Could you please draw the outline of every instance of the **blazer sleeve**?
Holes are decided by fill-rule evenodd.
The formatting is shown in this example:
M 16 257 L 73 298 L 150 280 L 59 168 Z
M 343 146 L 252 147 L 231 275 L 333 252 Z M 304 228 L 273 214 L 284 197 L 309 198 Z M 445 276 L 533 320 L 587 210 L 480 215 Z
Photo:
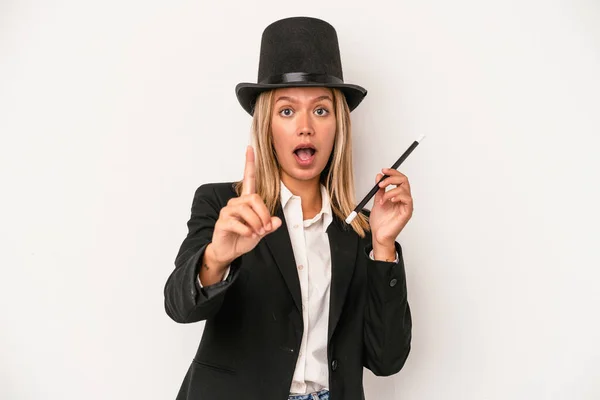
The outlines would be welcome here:
M 164 288 L 164 304 L 166 313 L 170 318 L 179 323 L 190 323 L 208 319 L 218 312 L 224 300 L 227 290 L 236 279 L 239 266 L 239 258 L 233 261 L 227 279 L 209 286 L 201 287 L 198 283 L 199 266 L 206 248 L 211 241 L 215 225 L 222 207 L 214 190 L 214 186 L 210 184 L 203 184 L 196 190 L 191 209 L 191 216 L 187 224 L 188 228 L 188 234 L 181 245 L 175 260 L 175 268 L 168 278 Z
M 406 280 L 402 250 L 400 245 L 396 240 L 395 245 L 398 256 L 398 263 L 373 260 L 368 256 L 373 246 L 369 239 L 369 244 L 364 247 L 364 256 L 367 260 L 367 296 L 364 321 L 364 349 L 363 364 L 377 376 L 388 376 L 399 372 L 405 363 L 411 348 L 411 337 L 412 323 L 410 310 L 407 298 Z

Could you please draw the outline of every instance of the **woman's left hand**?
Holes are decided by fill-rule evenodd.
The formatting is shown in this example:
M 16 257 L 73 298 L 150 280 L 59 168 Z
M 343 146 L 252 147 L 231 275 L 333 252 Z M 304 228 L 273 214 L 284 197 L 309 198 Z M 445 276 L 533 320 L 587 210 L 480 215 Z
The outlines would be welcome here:
M 411 194 L 409 181 L 407 177 L 396 169 L 385 168 L 381 171 L 389 176 L 379 184 L 379 189 L 375 194 L 373 206 L 369 218 L 373 241 L 378 245 L 387 247 L 394 246 L 394 242 L 401 231 L 408 222 L 412 215 L 413 211 L 413 200 Z M 396 185 L 396 187 L 386 192 L 386 188 L 390 185 Z M 379 173 L 376 178 L 376 183 L 382 178 L 383 174 Z

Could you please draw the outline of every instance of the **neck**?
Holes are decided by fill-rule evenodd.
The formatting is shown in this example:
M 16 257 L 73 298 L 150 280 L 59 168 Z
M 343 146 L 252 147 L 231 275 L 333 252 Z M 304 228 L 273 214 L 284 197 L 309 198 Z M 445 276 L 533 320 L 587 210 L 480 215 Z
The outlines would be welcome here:
M 290 177 L 285 174 L 283 174 L 281 178 L 285 186 L 289 189 L 291 193 L 301 198 L 302 210 L 304 219 L 308 219 L 312 218 L 321 211 L 322 203 L 319 176 L 316 177 L 310 180 L 298 180 Z

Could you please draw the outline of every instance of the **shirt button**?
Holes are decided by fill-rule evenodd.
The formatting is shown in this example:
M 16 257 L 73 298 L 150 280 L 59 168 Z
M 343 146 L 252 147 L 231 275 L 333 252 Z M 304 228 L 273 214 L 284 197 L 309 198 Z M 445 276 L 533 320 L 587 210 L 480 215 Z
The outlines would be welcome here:
M 338 361 L 337 360 L 333 360 L 331 366 L 332 366 L 332 370 L 334 371 L 336 370 L 338 365 Z
M 393 278 L 390 282 L 390 287 L 394 287 L 397 283 L 397 279 Z
M 302 270 L 304 268 L 303 265 L 299 265 L 298 268 L 300 270 Z
M 297 229 L 299 226 L 300 225 L 297 224 L 293 225 L 293 228 Z

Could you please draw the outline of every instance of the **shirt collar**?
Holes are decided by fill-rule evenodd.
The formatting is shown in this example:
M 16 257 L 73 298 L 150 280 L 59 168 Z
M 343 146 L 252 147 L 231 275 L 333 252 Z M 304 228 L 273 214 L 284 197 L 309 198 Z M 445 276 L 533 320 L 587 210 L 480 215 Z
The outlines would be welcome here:
M 320 184 L 321 195 L 322 199 L 322 205 L 321 210 L 312 220 L 319 218 L 322 213 L 324 220 L 323 223 L 323 230 L 325 231 L 333 219 L 331 206 L 329 196 L 325 186 L 322 184 Z M 284 210 L 288 202 L 292 197 L 299 198 L 299 196 L 293 195 L 289 189 L 284 185 L 283 181 L 280 180 L 280 196 L 282 207 Z

